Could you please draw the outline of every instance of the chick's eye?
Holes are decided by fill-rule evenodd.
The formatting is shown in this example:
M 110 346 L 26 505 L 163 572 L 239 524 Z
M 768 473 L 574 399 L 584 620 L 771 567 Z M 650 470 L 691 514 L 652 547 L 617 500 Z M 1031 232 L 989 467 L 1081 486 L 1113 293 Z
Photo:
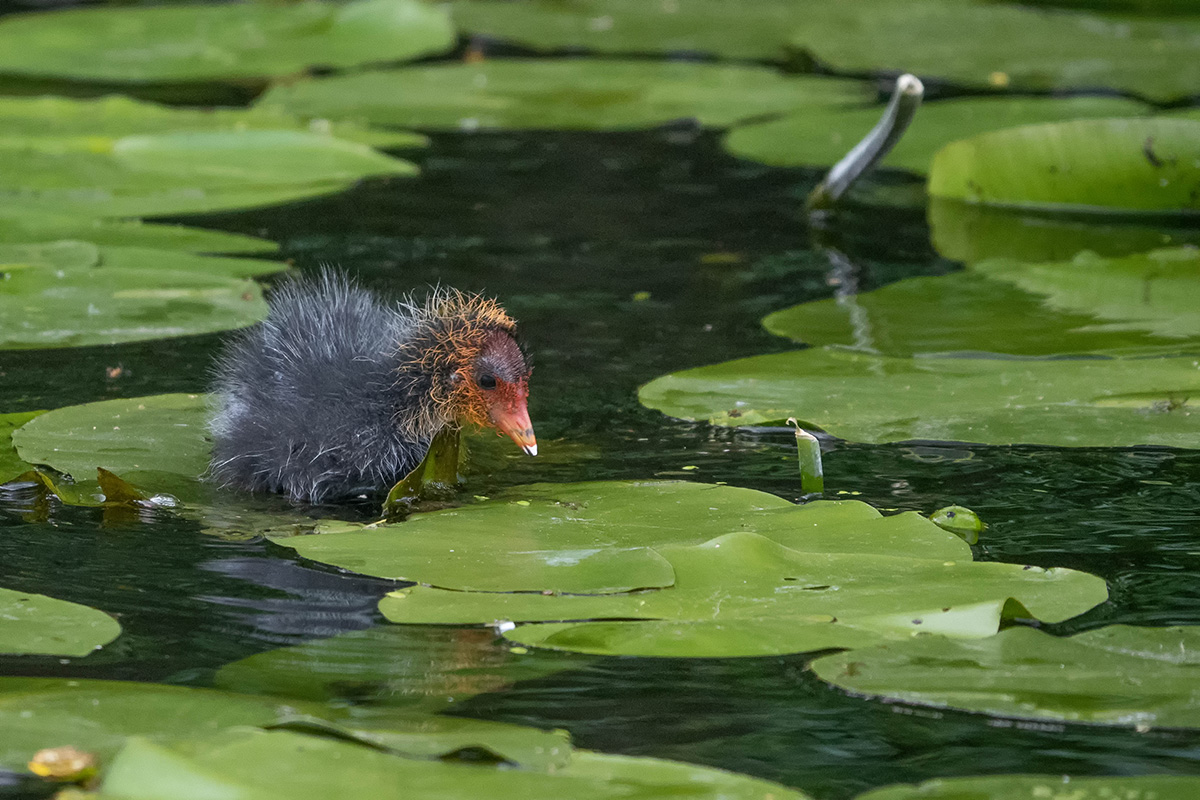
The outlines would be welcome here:
M 497 384 L 496 377 L 488 372 L 479 377 L 478 382 L 480 387 L 486 390 L 490 390 L 495 389 Z

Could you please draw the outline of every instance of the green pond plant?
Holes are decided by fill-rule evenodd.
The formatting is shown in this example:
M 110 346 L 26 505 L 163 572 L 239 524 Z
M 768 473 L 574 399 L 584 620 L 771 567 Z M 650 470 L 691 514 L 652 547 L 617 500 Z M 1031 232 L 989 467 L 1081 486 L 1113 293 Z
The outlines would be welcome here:
M 415 0 L 354 0 L 344 3 L 315 1 L 291 5 L 248 3 L 221 4 L 182 3 L 145 7 L 74 8 L 50 13 L 11 15 L 0 21 L 0 74 L 137 84 L 227 81 L 258 81 L 294 75 L 314 67 L 345 68 L 373 62 L 395 62 L 447 51 L 456 40 L 448 17 L 436 6 Z
M 818 658 L 810 666 L 819 678 L 852 693 L 908 703 L 982 713 L 1000 717 L 1156 728 L 1200 728 L 1200 627 L 1151 627 L 1114 625 L 1060 638 L 1029 627 L 1014 627 L 989 638 L 971 640 L 942 637 L 921 637 Z

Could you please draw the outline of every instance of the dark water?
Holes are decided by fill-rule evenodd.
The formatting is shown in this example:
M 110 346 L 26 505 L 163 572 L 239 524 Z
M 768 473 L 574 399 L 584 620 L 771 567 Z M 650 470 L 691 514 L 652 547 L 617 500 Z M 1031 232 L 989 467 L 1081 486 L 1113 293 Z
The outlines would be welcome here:
M 713 136 L 682 129 L 636 134 L 439 135 L 420 159 L 425 171 L 419 179 L 369 183 L 343 195 L 296 206 L 203 218 L 200 224 L 275 238 L 301 271 L 336 263 L 381 291 L 397 294 L 438 282 L 496 294 L 519 320 L 536 363 L 530 408 L 545 459 L 514 455 L 505 471 L 473 479 L 472 494 L 533 481 L 680 476 L 752 487 L 793 499 L 799 495 L 793 437 L 786 431 L 744 432 L 673 422 L 636 404 L 636 387 L 664 372 L 793 346 L 762 331 L 757 321 L 768 311 L 831 294 L 829 245 L 848 256 L 864 290 L 910 275 L 941 274 L 957 268 L 933 252 L 922 212 L 856 208 L 817 236 L 808 229 L 800 202 L 818 176 L 739 162 L 722 155 Z M 1081 775 L 1200 772 L 1200 735 L 1007 722 L 863 701 L 824 686 L 806 673 L 804 657 L 711 660 L 567 659 L 575 668 L 468 700 L 456 713 L 571 730 L 580 746 L 705 763 L 771 778 L 828 798 L 842 798 L 878 785 L 949 775 L 1035 771 Z M 0 658 L 3 672 L 168 681 L 204 685 L 220 665 L 271 648 L 381 623 L 374 602 L 392 585 L 303 561 L 271 543 L 220 541 L 169 515 L 136 522 L 107 519 L 97 510 L 56 507 L 39 516 L 27 496 L 0 493 L 0 553 L 5 585 L 90 604 L 118 616 L 127 632 L 116 644 L 87 659 Z M 874 447 L 832 443 L 826 454 L 827 486 L 884 509 L 929 511 L 954 502 L 974 508 L 990 525 L 979 557 L 1088 570 L 1108 579 L 1113 599 L 1063 630 L 1114 624 L 1200 624 L 1200 453 L 1159 449 L 1087 450 L 910 445 Z M 0 355 L 0 409 L 22 410 L 158 392 L 201 391 L 219 336 L 114 347 Z

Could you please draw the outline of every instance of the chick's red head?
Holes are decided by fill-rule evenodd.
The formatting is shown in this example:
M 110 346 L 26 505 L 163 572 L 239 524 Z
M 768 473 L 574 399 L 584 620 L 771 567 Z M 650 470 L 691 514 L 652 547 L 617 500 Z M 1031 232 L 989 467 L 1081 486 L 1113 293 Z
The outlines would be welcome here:
M 431 299 L 424 310 L 435 334 L 420 356 L 424 368 L 433 378 L 431 398 L 437 417 L 446 422 L 468 423 L 491 428 L 509 436 L 528 455 L 537 455 L 537 444 L 527 408 L 528 386 L 531 370 L 526 356 L 515 339 L 515 322 L 494 300 L 455 292 L 443 292 Z

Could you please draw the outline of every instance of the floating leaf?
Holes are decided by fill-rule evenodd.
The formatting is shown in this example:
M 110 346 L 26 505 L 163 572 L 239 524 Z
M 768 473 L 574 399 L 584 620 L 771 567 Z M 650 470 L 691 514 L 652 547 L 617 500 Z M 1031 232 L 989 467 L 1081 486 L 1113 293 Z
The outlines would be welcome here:
M 173 798 L 183 800 L 218 797 L 287 797 L 302 800 L 334 796 L 350 784 L 364 796 L 383 797 L 394 795 L 398 785 L 413 796 L 459 798 L 495 797 L 534 800 L 568 797 L 577 800 L 663 796 L 740 800 L 804 800 L 805 795 L 773 783 L 708 768 L 657 759 L 608 756 L 580 751 L 572 752 L 572 763 L 558 770 L 512 769 L 507 766 L 407 758 L 351 742 L 284 731 L 231 731 L 218 739 L 196 740 L 174 749 L 142 739 L 131 739 L 113 763 L 100 786 L 98 798 Z
M 881 788 L 858 796 L 857 800 L 964 800 L 977 798 L 991 800 L 1066 800 L 1111 800 L 1116 797 L 1131 800 L 1192 800 L 1200 790 L 1200 778 L 1179 776 L 1100 777 L 1094 778 L 1063 775 L 1001 775 L 997 776 L 938 779 L 915 785 L 898 785 Z
M 929 191 L 932 196 L 985 204 L 1054 210 L 1179 213 L 1200 211 L 1200 121 L 1157 118 L 1090 120 L 1026 126 L 987 133 L 950 144 L 938 152 L 930 172 Z
M 0 414 L 0 486 L 16 477 L 33 469 L 32 465 L 21 459 L 12 443 L 12 433 L 26 423 L 44 412 L 38 411 Z
M 39 594 L 31 594 L 0 588 L 0 654 L 27 654 L 80 657 L 85 656 L 116 638 L 121 630 L 120 625 L 110 616 L 93 608 Z
M 206 398 L 201 395 L 169 394 L 141 398 L 109 400 L 56 409 L 27 422 L 12 435 L 19 456 L 30 463 L 45 465 L 78 479 L 91 478 L 100 466 L 131 481 L 139 474 L 162 473 L 194 479 L 206 471 L 210 457 L 205 427 L 207 412 Z
M 268 312 L 259 285 L 252 281 L 226 275 L 271 273 L 285 267 L 277 263 L 128 248 L 110 248 L 102 257 L 95 245 L 79 242 L 60 242 L 47 245 L 29 246 L 0 245 L 0 272 L 4 277 L 0 300 L 0 318 L 4 322 L 0 348 L 15 349 L 85 346 L 170 337 L 232 329 L 254 324 Z
M 48 138 L 86 138 L 94 144 L 126 136 L 190 132 L 297 131 L 326 136 L 377 147 L 406 148 L 424 146 L 428 139 L 412 132 L 364 128 L 347 122 L 322 120 L 303 121 L 279 108 L 186 108 L 157 104 L 114 95 L 95 99 L 80 99 L 50 96 L 32 97 L 0 97 L 0 141 L 9 146 L 22 144 L 44 147 Z
M 820 109 L 867 99 L 863 84 L 841 79 L 786 76 L 765 68 L 698 63 L 572 59 L 487 61 L 477 64 L 443 64 L 332 77 L 273 88 L 259 103 L 266 106 L 278 105 L 299 115 L 367 120 L 370 124 L 441 128 L 625 129 L 650 126 L 690 117 L 707 126 L 725 126 L 751 116 L 801 109 Z
M 1043 569 L 1012 564 L 970 562 L 970 556 L 958 561 L 791 549 L 759 534 L 736 532 L 696 545 L 663 545 L 655 548 L 675 569 L 676 583 L 667 589 L 608 595 L 503 594 L 455 591 L 419 586 L 395 591 L 380 602 L 380 610 L 393 622 L 435 624 L 593 620 L 597 622 L 520 626 L 504 635 L 518 643 L 590 653 L 667 657 L 758 656 L 846 647 L 928 633 L 973 638 L 994 635 L 1004 617 L 1031 615 L 1051 622 L 1064 619 L 1089 609 L 1107 597 L 1102 579 L 1065 569 Z M 949 534 L 943 535 L 965 548 L 966 544 Z
M 1200 727 L 1200 630 L 1191 627 L 1143 628 L 1118 625 L 1085 632 L 1068 638 L 1054 637 L 1031 628 L 1014 627 L 992 638 L 975 640 L 923 637 L 818 659 L 810 666 L 821 679 L 853 692 L 908 702 L 1013 717 L 1151 727 Z
M 870 292 L 805 303 L 767 315 L 762 324 L 772 333 L 815 345 L 840 345 L 891 356 L 972 351 L 1034 356 L 1066 354 L 1200 349 L 1200 251 L 1183 247 L 1108 260 L 1086 251 L 1068 262 L 1033 264 L 1009 260 L 992 260 L 978 264 L 971 271 L 943 276 L 904 279 Z
M 1023 443 L 1073 447 L 1155 445 L 1200 448 L 1200 415 L 1189 399 L 1200 395 L 1200 359 L 1193 357 L 1027 360 L 988 358 L 895 358 L 822 348 L 747 358 L 667 375 L 641 387 L 641 403 L 674 417 L 730 426 L 763 424 L 794 417 L 843 439 L 871 443 L 930 440 L 1001 444 Z
M 732 487 L 683 482 L 597 483 L 523 486 L 493 500 L 466 507 L 416 515 L 404 523 L 366 526 L 331 521 L 320 524 L 320 534 L 274 539 L 307 558 L 382 577 L 399 578 L 457 590 L 610 593 L 674 584 L 674 571 L 657 549 L 667 544 L 698 544 L 733 530 L 757 532 L 787 546 L 822 551 L 904 555 L 921 552 L 932 558 L 970 558 L 966 546 L 913 513 L 885 518 L 865 504 L 854 502 L 823 502 L 797 506 L 769 494 Z
M 16 205 L 93 217 L 182 214 L 268 205 L 339 191 L 367 176 L 411 175 L 417 170 L 411 163 L 383 155 L 364 145 L 300 131 L 248 130 L 244 131 L 189 131 L 94 139 L 0 140 L 0 206 Z
M 1123 18 L 1117 23 L 1093 14 L 1052 11 L 1013 4 L 965 2 L 958 0 L 873 0 L 868 14 L 857 4 L 805 0 L 791 4 L 796 19 L 790 44 L 835 70 L 854 73 L 869 71 L 912 72 L 924 79 L 935 79 L 978 87 L 1036 89 L 1073 88 L 1105 88 L 1132 92 L 1160 100 L 1191 97 L 1200 81 L 1196 16 L 1150 19 Z
M 1087 118 L 1131 116 L 1147 112 L 1145 104 L 1126 99 L 1084 97 L 1062 98 L 1026 97 L 996 97 L 984 99 L 962 98 L 930 102 L 923 105 L 892 151 L 882 159 L 879 166 L 903 169 L 922 174 L 927 173 L 935 153 L 948 143 L 989 131 L 1021 125 Z M 837 162 L 879 120 L 880 108 L 828 108 L 785 116 L 776 120 L 737 127 L 724 136 L 724 147 L 734 155 L 778 166 L 825 166 Z
M 569 4 L 548 0 L 536 0 L 508 6 L 489 0 L 455 0 L 450 6 L 454 22 L 467 33 L 499 38 L 546 51 L 581 48 L 594 52 L 632 54 L 691 52 L 713 54 L 732 59 L 781 59 L 785 54 L 785 45 L 790 32 L 802 17 L 793 0 L 761 0 L 752 4 L 735 6 L 716 0 L 683 0 L 672 4 L 642 2 L 638 0 L 576 0 Z
M 143 223 L 135 220 L 105 220 L 28 208 L 0 202 L 0 243 L 15 244 L 61 240 L 84 240 L 98 245 L 129 246 L 200 253 L 273 253 L 279 246 L 271 241 L 243 235 L 177 225 Z
M 70 744 L 96 754 L 102 764 L 107 764 L 130 736 L 140 736 L 162 741 L 214 734 L 238 726 L 263 726 L 279 722 L 299 713 L 314 713 L 318 707 L 299 702 L 227 693 L 213 690 L 119 681 L 0 677 L 0 766 L 13 771 L 21 770 L 38 750 Z
M 230 3 L 218 6 L 181 4 L 135 8 L 80 8 L 40 14 L 11 15 L 0 21 L 0 73 L 97 81 L 168 82 L 227 80 L 287 76 L 312 67 L 348 67 L 373 62 L 399 61 L 448 50 L 455 38 L 447 16 L 434 6 L 412 0 L 355 0 L 349 3 L 309 2 L 293 5 Z

